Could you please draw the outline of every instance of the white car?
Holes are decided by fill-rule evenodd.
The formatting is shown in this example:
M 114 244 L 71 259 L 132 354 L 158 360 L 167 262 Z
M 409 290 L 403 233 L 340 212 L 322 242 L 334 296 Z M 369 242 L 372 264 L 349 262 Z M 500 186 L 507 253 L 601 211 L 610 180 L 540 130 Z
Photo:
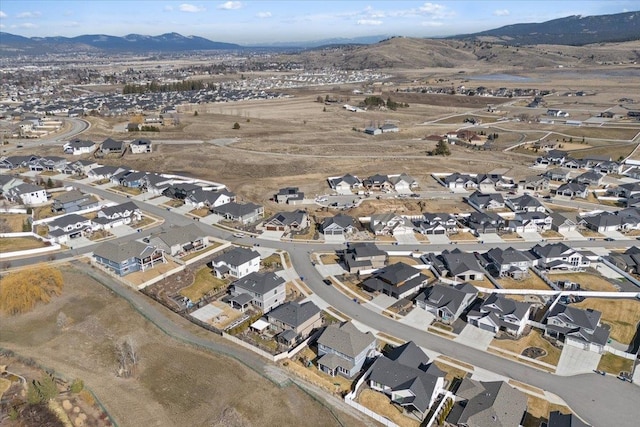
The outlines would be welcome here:
M 241 238 L 246 236 L 245 235 L 244 233 L 237 232 L 239 233 L 234 233 L 233 236 L 237 238 Z

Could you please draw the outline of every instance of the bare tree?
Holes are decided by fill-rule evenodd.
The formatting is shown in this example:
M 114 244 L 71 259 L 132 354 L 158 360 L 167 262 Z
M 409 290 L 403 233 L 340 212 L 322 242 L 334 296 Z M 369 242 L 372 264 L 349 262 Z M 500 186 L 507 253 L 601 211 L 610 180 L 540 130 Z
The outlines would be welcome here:
M 137 344 L 133 338 L 129 336 L 124 339 L 116 345 L 116 357 L 118 361 L 118 368 L 117 375 L 120 377 L 128 378 L 135 375 L 136 368 L 140 358 L 137 348 Z

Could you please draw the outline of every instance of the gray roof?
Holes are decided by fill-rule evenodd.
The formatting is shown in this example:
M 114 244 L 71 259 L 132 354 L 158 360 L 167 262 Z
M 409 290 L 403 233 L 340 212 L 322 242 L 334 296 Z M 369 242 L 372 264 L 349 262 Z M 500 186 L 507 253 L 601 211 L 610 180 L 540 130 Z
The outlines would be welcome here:
M 104 215 L 110 216 L 117 213 L 128 211 L 135 211 L 140 209 L 132 200 L 127 202 L 116 205 L 102 208 L 101 211 Z
M 346 215 L 342 214 L 338 214 L 333 217 L 329 217 L 324 219 L 322 223 L 322 228 L 323 230 L 332 225 L 332 224 L 336 224 L 342 228 L 355 227 L 355 221 L 353 217 Z
M 515 206 L 522 208 L 527 207 L 537 207 L 542 206 L 541 202 L 536 198 L 528 195 L 521 196 L 509 199 L 511 203 Z
M 566 253 L 571 253 L 575 252 L 574 250 L 563 243 L 555 243 L 553 244 L 541 245 L 537 245 L 532 248 L 534 252 L 544 258 L 552 258 L 559 257 Z
M 481 306 L 481 312 L 487 312 L 494 313 L 500 317 L 503 317 L 507 315 L 513 316 L 520 320 L 522 319 L 530 308 L 532 304 L 516 301 L 499 294 L 493 293 L 483 303 Z
M 114 140 L 111 138 L 107 138 L 102 142 L 101 146 L 103 149 L 116 150 L 122 149 L 124 142 L 122 141 L 118 141 Z
M 375 244 L 371 243 L 358 243 L 350 245 L 350 250 L 354 253 L 357 258 L 366 257 L 380 256 L 382 255 L 386 256 L 386 252 L 379 249 Z
M 472 202 L 481 207 L 486 206 L 493 201 L 497 203 L 503 204 L 504 200 L 501 194 L 497 193 L 489 193 L 487 194 L 476 191 L 467 199 Z
M 63 228 L 67 226 L 76 224 L 80 222 L 85 222 L 90 220 L 80 215 L 72 213 L 57 218 L 47 224 L 51 228 Z
M 474 254 L 463 252 L 457 249 L 450 252 L 446 250 L 442 252 L 442 257 L 448 270 L 452 276 L 456 276 L 460 274 L 468 272 L 468 271 L 483 272 L 483 270 L 479 264 Z
M 37 192 L 41 191 L 45 191 L 45 189 L 41 187 L 28 183 L 24 183 L 12 188 L 11 191 L 16 193 L 17 194 L 24 194 Z
M 589 427 L 589 425 L 585 423 L 573 414 L 563 414 L 558 411 L 554 411 L 550 413 L 548 423 L 548 427 Z
M 501 265 L 508 264 L 523 262 L 530 262 L 530 259 L 520 251 L 512 247 L 504 249 L 498 248 L 494 248 L 490 249 L 487 253 L 490 258 L 495 262 Z
M 307 214 L 304 210 L 295 210 L 297 211 L 289 212 L 285 211 L 277 213 L 273 216 L 264 222 L 267 223 L 275 223 L 280 224 L 285 226 L 289 226 L 294 224 L 298 225 L 302 225 L 304 221 Z
M 157 249 L 153 247 L 138 241 L 130 241 L 128 242 L 106 242 L 99 245 L 94 251 L 94 255 L 118 263 L 125 261 L 132 258 L 143 258 L 152 254 Z
M 459 388 L 457 395 L 467 400 L 466 405 L 458 421 L 459 424 L 464 424 L 470 427 L 512 427 L 520 425 L 527 407 L 527 398 L 525 394 L 502 381 L 490 382 L 480 382 L 464 378 Z
M 187 225 L 179 227 L 172 227 L 168 230 L 160 233 L 151 237 L 151 241 L 157 240 L 169 247 L 180 244 L 188 243 L 203 237 L 205 235 L 196 224 L 191 223 Z
M 224 253 L 214 258 L 212 262 L 217 264 L 218 263 L 223 262 L 228 265 L 239 266 L 256 258 L 260 258 L 260 254 L 256 251 L 241 247 L 236 247 L 231 250 Z
M 275 289 L 279 286 L 285 283 L 285 280 L 272 272 L 253 272 L 248 275 L 232 283 L 232 286 L 256 293 L 257 294 L 263 295 Z
M 334 350 L 349 357 L 353 358 L 360 354 L 373 343 L 376 342 L 376 337 L 369 332 L 364 333 L 360 331 L 350 322 L 346 322 L 339 326 L 334 324 L 327 326 L 318 339 L 318 343 Z
M 395 263 L 385 267 L 376 273 L 375 275 L 386 282 L 393 284 L 399 284 L 403 282 L 420 273 L 420 270 L 407 264 L 400 262 Z
M 387 358 L 403 365 L 410 367 L 439 376 L 445 376 L 445 373 L 438 368 L 433 363 L 429 363 L 428 357 L 422 349 L 416 345 L 412 340 L 402 345 L 394 348 L 386 354 Z
M 602 313 L 599 311 L 591 309 L 584 310 L 576 307 L 560 303 L 556 304 L 548 315 L 548 318 L 553 317 L 558 317 L 565 322 L 579 327 L 594 330 L 599 324 Z
M 233 217 L 242 217 L 252 213 L 261 208 L 261 206 L 253 203 L 242 204 L 234 202 L 231 202 L 211 209 L 212 211 L 223 214 L 227 214 Z
M 390 359 L 384 356 L 379 356 L 372 366 L 369 379 L 374 382 L 389 387 L 394 391 L 405 390 L 411 390 L 414 396 L 403 399 L 403 405 L 410 404 L 423 413 L 427 412 L 429 408 L 430 399 L 434 392 L 438 381 L 438 376 L 433 375 L 416 368 L 411 367 Z
M 53 200 L 62 203 L 67 203 L 85 199 L 91 197 L 91 195 L 83 193 L 77 190 L 73 190 L 60 193 L 56 194 Z
M 438 284 L 426 289 L 417 297 L 420 301 L 424 301 L 425 305 L 438 308 L 447 308 L 452 314 L 456 314 L 461 310 L 466 298 L 470 295 L 476 296 L 478 292 L 477 289 L 467 283 L 463 283 L 453 286 Z
M 269 320 L 274 319 L 279 321 L 295 329 L 300 326 L 313 317 L 320 313 L 320 310 L 313 302 L 309 301 L 301 304 L 295 301 L 291 301 L 274 308 L 268 315 Z

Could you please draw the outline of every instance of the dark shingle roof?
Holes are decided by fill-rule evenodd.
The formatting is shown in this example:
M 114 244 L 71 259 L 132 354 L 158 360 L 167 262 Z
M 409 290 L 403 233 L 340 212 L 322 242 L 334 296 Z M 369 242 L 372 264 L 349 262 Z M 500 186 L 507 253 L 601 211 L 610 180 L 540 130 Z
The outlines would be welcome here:
M 320 309 L 312 302 L 308 302 L 300 304 L 294 301 L 290 301 L 275 308 L 268 314 L 269 319 L 275 319 L 295 329 L 319 313 Z

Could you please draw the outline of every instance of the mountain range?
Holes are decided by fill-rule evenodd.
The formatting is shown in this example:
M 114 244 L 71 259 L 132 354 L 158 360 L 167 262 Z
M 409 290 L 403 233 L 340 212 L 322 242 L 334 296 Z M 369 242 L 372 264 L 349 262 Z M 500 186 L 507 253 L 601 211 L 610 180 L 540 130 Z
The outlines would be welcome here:
M 230 43 L 218 42 L 195 36 L 184 36 L 175 32 L 154 36 L 132 34 L 122 37 L 103 35 L 83 35 L 75 37 L 26 37 L 0 32 L 0 50 L 3 55 L 78 52 L 130 52 L 135 53 L 216 50 L 277 49 L 305 49 L 331 46 L 360 45 L 377 44 L 390 37 L 381 35 L 355 38 L 336 38 L 303 43 L 287 42 L 251 47 Z M 516 24 L 477 33 L 452 36 L 445 39 L 468 41 L 490 41 L 510 45 L 526 45 L 549 44 L 577 46 L 596 43 L 640 40 L 640 11 L 608 15 L 588 16 L 571 16 L 541 23 L 530 23 Z

